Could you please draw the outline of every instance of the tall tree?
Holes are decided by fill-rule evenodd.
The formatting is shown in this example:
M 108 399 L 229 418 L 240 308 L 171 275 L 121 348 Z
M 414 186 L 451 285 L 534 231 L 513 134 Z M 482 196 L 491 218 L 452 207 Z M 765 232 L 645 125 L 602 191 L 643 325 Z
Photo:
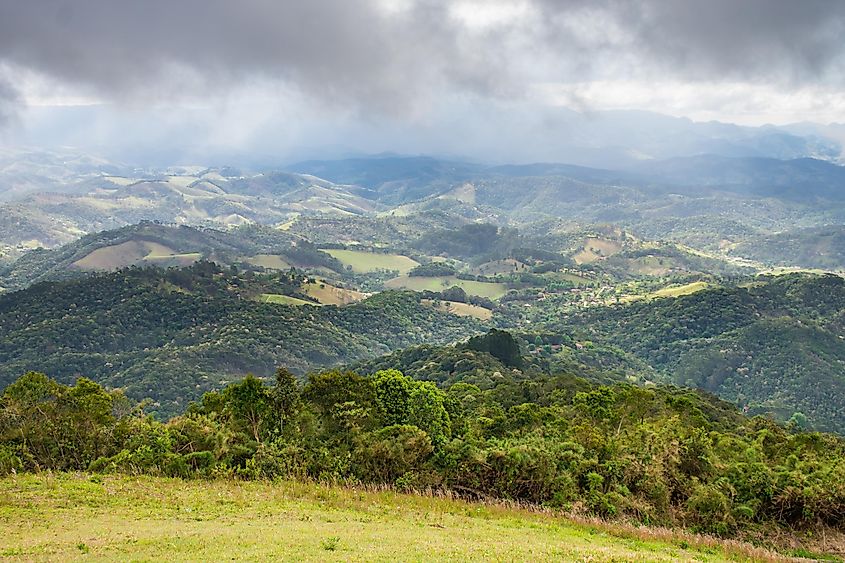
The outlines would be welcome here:
M 272 396 L 275 409 L 279 422 L 279 434 L 283 434 L 285 423 L 295 415 L 298 406 L 300 402 L 300 391 L 297 379 L 294 374 L 284 367 L 280 367 L 276 370 L 275 377 L 275 385 L 272 391 Z

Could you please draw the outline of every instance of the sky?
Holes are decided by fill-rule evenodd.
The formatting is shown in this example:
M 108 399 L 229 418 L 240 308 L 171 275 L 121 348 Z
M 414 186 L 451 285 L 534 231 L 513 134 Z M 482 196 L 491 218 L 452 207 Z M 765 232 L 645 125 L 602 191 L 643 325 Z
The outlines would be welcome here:
M 332 153 L 380 152 L 456 154 L 491 160 L 528 160 L 552 157 L 578 135 L 585 148 L 607 142 L 591 129 L 573 125 L 603 119 L 608 111 L 643 110 L 700 121 L 714 120 L 750 126 L 808 121 L 822 123 L 845 122 L 845 2 L 821 0 L 513 0 L 310 0 L 306 2 L 281 0 L 0 0 L 0 139 L 7 143 L 62 144 L 173 158 L 223 159 L 238 153 L 262 154 L 282 160 Z

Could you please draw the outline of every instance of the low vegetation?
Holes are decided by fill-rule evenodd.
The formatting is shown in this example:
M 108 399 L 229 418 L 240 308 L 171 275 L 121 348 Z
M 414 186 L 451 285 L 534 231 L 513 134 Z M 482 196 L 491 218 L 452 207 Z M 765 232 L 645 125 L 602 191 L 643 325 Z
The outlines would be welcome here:
M 569 521 L 556 515 L 499 504 L 480 504 L 451 499 L 287 481 L 253 482 L 239 480 L 189 481 L 162 477 L 70 474 L 21 475 L 0 480 L 0 521 L 5 532 L 0 537 L 0 557 L 12 560 L 46 559 L 69 561 L 95 558 L 99 560 L 296 560 L 300 561 L 417 560 L 437 561 L 554 560 L 745 561 L 749 559 L 775 561 L 783 558 L 764 549 L 686 534 L 613 526 L 598 522 Z
M 567 375 L 512 378 L 510 370 L 526 366 L 517 344 L 507 332 L 493 331 L 454 350 L 492 375 L 487 384 L 472 384 L 478 370 L 467 370 L 462 378 L 440 383 L 415 380 L 394 369 L 381 369 L 366 376 L 343 370 L 312 373 L 303 387 L 288 370 L 280 368 L 271 387 L 253 377 L 206 394 L 181 415 L 161 423 L 146 415 L 143 407 L 84 378 L 67 387 L 40 374 L 28 373 L 6 388 L 0 400 L 0 468 L 4 474 L 48 470 L 140 474 L 191 478 L 288 479 L 346 482 L 411 490 L 431 490 L 477 499 L 501 499 L 604 518 L 675 527 L 772 544 L 782 537 L 800 538 L 809 530 L 840 538 L 845 508 L 845 441 L 833 435 L 802 432 L 798 420 L 785 427 L 761 418 L 748 419 L 730 405 L 705 394 L 673 388 L 594 385 Z M 418 351 L 417 362 L 428 366 L 440 351 Z

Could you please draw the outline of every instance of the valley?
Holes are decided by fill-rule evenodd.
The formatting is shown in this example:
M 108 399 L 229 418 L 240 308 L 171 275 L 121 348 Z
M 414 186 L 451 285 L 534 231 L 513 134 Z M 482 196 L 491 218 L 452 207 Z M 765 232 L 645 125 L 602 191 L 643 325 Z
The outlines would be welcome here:
M 539 0 L 420 0 L 165 2 L 27 0 L 0 2 L 0 561 L 38 561 L 845 561 L 845 41 L 845 2 L 807 0 L 578 2 Z
M 332 181 L 293 172 L 252 174 L 192 169 L 154 180 L 111 175 L 88 182 L 111 182 L 109 190 L 61 195 L 75 205 L 108 211 L 121 225 L 102 231 L 100 221 L 74 223 L 81 233 L 67 242 L 12 249 L 0 269 L 0 387 L 11 389 L 41 372 L 54 379 L 39 384 L 61 398 L 87 380 L 128 405 L 177 445 L 183 423 L 202 419 L 230 437 L 231 445 L 194 452 L 168 446 L 146 462 L 130 443 L 57 467 L 160 475 L 209 476 L 211 470 L 251 478 L 337 478 L 461 491 L 470 499 L 507 498 L 612 518 L 622 516 L 752 541 L 787 553 L 791 548 L 770 538 L 807 522 L 780 519 L 790 482 L 806 472 L 829 489 L 818 499 L 818 519 L 836 538 L 840 491 L 830 485 L 845 426 L 845 285 L 834 226 L 825 226 L 836 196 L 828 190 L 804 202 L 803 224 L 781 232 L 789 217 L 773 211 L 788 198 L 772 180 L 719 186 L 706 196 L 624 175 L 629 185 L 593 185 L 598 171 L 575 169 L 580 179 L 466 168 L 457 179 L 442 170 L 409 183 L 392 176 L 402 171 L 403 159 L 389 159 L 392 167 L 359 187 L 360 161 Z M 749 442 L 762 432 L 777 432 L 783 448 L 803 460 L 788 473 L 780 453 L 762 452 L 777 495 L 726 493 L 719 476 L 742 488 L 748 485 L 713 459 L 737 470 L 752 461 L 729 456 L 723 440 Z M 269 386 L 281 366 L 308 398 L 294 435 L 277 434 L 267 423 L 222 406 L 248 385 L 254 405 L 275 405 Z M 633 476 L 642 463 L 622 443 L 640 443 L 645 434 L 703 449 L 709 461 L 675 470 L 670 453 L 652 453 L 667 467 L 656 477 Z M 395 415 L 367 389 L 386 374 L 403 378 L 400 388 L 440 404 Z M 168 215 L 136 222 L 120 209 L 141 191 L 168 208 Z M 444 461 L 447 452 L 465 464 L 483 454 L 491 472 L 480 482 Z M 531 451 L 525 487 L 505 480 L 508 464 Z M 13 440 L 0 454 L 0 467 L 27 467 L 31 461 Z M 406 452 L 377 469 L 360 460 L 387 450 Z M 580 455 L 578 463 L 540 469 L 546 447 L 556 461 Z M 298 448 L 298 466 L 281 467 L 280 446 Z M 321 440 L 348 465 L 332 466 L 314 444 Z M 196 211 L 238 202 L 238 217 Z M 728 506 L 728 517 L 704 516 L 706 501 Z M 802 444 L 806 435 L 829 445 L 828 457 Z M 676 492 L 650 490 L 642 483 L 653 477 Z M 663 435 L 681 419 L 682 437 Z M 505 454 L 492 450 L 495 440 L 509 440 Z M 128 413 L 113 424 L 138 424 Z M 741 214 L 715 212 L 747 204 Z M 464 440 L 476 453 L 456 453 Z M 800 553 L 817 544 L 801 539 Z M 616 462 L 635 473 L 616 474 Z M 673 224 L 658 237 L 652 228 Z M 319 395 L 338 399 L 323 407 Z M 44 200 L 26 195 L 24 205 Z

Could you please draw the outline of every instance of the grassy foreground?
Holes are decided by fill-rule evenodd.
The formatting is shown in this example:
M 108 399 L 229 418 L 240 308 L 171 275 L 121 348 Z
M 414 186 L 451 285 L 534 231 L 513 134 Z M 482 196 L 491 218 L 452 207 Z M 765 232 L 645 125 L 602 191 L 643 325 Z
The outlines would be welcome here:
M 515 561 L 726 561 L 775 560 L 769 553 L 735 543 L 720 543 L 705 539 L 658 534 L 593 525 L 578 525 L 553 516 L 510 507 L 485 505 L 446 499 L 288 482 L 192 481 L 148 477 L 94 476 L 85 474 L 17 475 L 0 480 L 0 557 L 4 560 L 240 560 L 387 561 L 454 560 Z

